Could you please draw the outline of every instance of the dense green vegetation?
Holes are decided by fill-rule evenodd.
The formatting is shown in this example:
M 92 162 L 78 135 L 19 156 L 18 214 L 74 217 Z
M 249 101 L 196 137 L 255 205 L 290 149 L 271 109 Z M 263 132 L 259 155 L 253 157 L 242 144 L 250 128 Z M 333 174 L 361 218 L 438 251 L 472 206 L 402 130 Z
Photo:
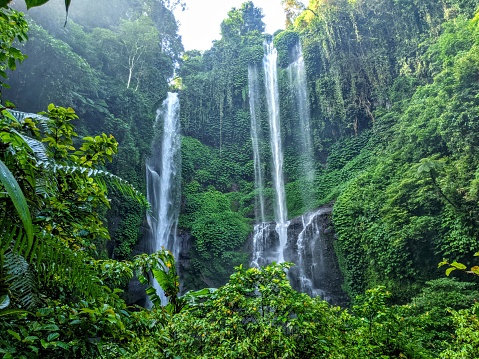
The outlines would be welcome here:
M 168 89 L 168 80 L 172 75 L 182 49 L 175 20 L 169 6 L 174 6 L 177 1 L 163 2 L 153 1 L 117 1 L 112 5 L 95 1 L 77 1 L 69 13 L 68 25 L 64 28 L 65 10 L 63 4 L 53 1 L 43 6 L 29 10 L 29 39 L 20 50 L 29 57 L 23 63 L 23 70 L 9 73 L 11 88 L 4 91 L 4 98 L 10 100 L 20 109 L 30 112 L 42 111 L 51 103 L 73 107 L 82 119 L 76 126 L 78 133 L 84 136 L 102 131 L 113 135 L 120 144 L 118 153 L 107 167 L 111 172 L 127 180 L 141 190 L 145 188 L 144 163 L 150 152 L 150 144 L 153 137 L 152 129 L 157 109 Z M 138 242 L 140 234 L 139 228 L 144 219 L 144 210 L 133 201 L 114 194 L 111 209 L 107 214 L 109 228 L 113 239 L 109 244 L 110 251 L 119 259 L 130 258 L 133 248 Z M 137 43 L 139 36 L 143 40 Z
M 478 249 L 476 183 L 477 165 L 473 124 L 477 118 L 477 85 L 474 80 L 478 75 L 477 49 L 478 17 L 471 21 L 459 18 L 444 25 L 444 32 L 432 46 L 425 52 L 424 57 L 435 61 L 430 64 L 431 82 L 418 87 L 411 99 L 396 105 L 386 113 L 377 117 L 378 127 L 387 126 L 380 135 L 388 139 L 375 164 L 356 177 L 337 199 L 334 216 L 340 239 L 339 243 L 348 266 L 348 285 L 352 293 L 359 293 L 367 287 L 379 283 L 393 282 L 395 286 L 405 286 L 405 292 L 420 279 L 431 277 L 430 268 L 442 257 L 467 260 L 470 253 Z M 367 262 L 369 273 L 359 273 L 358 268 L 363 268 Z
M 309 9 L 299 13 L 286 31 L 278 32 L 274 39 L 279 55 L 279 79 L 288 213 L 291 218 L 312 208 L 301 199 L 301 150 L 286 70 L 291 60 L 291 50 L 298 40 L 302 43 L 308 78 L 316 169 L 316 180 L 311 197 L 315 199 L 313 207 L 335 201 L 333 217 L 338 237 L 338 253 L 346 279 L 345 288 L 351 298 L 378 284 L 394 289 L 396 300 L 409 300 L 425 282 L 442 274 L 433 268 L 443 257 L 469 262 L 471 253 L 478 249 L 476 178 L 477 167 L 474 123 L 477 118 L 477 18 L 472 20 L 478 3 L 471 1 L 338 1 L 310 1 Z M 202 152 L 186 150 L 182 155 L 187 164 L 195 161 L 195 171 L 184 168 L 184 200 L 188 209 L 191 188 L 204 193 L 211 190 L 210 186 L 230 197 L 231 210 L 253 219 L 253 163 L 249 135 L 247 66 L 253 62 L 261 67 L 262 51 L 261 16 L 250 16 L 247 4 L 229 13 L 222 27 L 222 38 L 202 54 L 193 51 L 186 53 L 179 73 L 182 78 L 182 124 L 185 135 L 199 139 L 203 145 Z M 264 133 L 268 133 L 265 99 L 261 98 L 260 115 Z M 199 208 L 193 215 L 190 209 L 185 215 L 198 219 L 208 214 Z M 272 193 L 266 191 L 268 211 L 272 215 Z M 254 19 L 258 25 L 241 27 L 241 16 L 245 24 Z M 271 178 L 269 164 L 266 160 L 265 178 Z M 226 32 L 227 25 L 238 24 L 236 30 Z M 261 146 L 268 152 L 269 143 L 263 139 Z M 215 158 L 202 163 L 196 156 L 207 158 Z
M 333 219 L 337 237 L 335 246 L 345 280 L 344 289 L 352 300 L 351 308 L 338 308 L 293 290 L 287 279 L 288 263 L 248 269 L 247 241 L 254 221 L 255 196 L 248 93 L 248 65 L 261 66 L 265 38 L 261 11 L 250 2 L 230 11 L 221 25 L 221 37 L 207 52 L 183 51 L 172 9 L 179 1 L 123 0 L 110 4 L 94 1 L 74 2 L 92 14 L 111 9 L 101 19 L 70 11 L 67 28 L 62 27 L 70 1 L 41 6 L 27 18 L 0 2 L 0 73 L 3 87 L 0 112 L 0 355 L 4 358 L 422 358 L 474 359 L 479 351 L 479 289 L 477 280 L 479 175 L 479 3 L 474 0 L 311 0 L 307 8 L 293 0 L 282 1 L 288 16 L 288 29 L 275 33 L 274 42 L 279 54 L 279 81 L 287 199 L 290 218 L 320 205 L 333 203 Z M 182 288 L 198 290 L 181 295 L 174 257 L 167 251 L 133 256 L 147 206 L 138 189 L 144 189 L 144 162 L 149 154 L 156 109 L 171 85 L 181 92 L 182 152 L 182 202 L 179 228 L 191 234 L 189 258 L 181 274 Z M 300 40 L 307 69 L 315 161 L 315 182 L 307 203 L 301 195 L 301 148 L 297 131 L 297 117 L 286 70 L 291 61 L 291 50 Z M 127 304 L 123 290 L 134 275 L 144 284 L 152 306 L 150 310 Z M 258 111 L 264 138 L 259 142 L 266 154 L 269 149 L 266 100 L 261 96 Z M 163 308 L 150 282 L 154 276 L 171 301 Z M 272 216 L 273 193 L 266 189 L 266 208 Z M 265 161 L 265 178 L 270 178 L 270 164 Z M 168 82 L 176 69 L 177 78 L 169 86 Z M 27 6 L 45 3 L 26 1 Z

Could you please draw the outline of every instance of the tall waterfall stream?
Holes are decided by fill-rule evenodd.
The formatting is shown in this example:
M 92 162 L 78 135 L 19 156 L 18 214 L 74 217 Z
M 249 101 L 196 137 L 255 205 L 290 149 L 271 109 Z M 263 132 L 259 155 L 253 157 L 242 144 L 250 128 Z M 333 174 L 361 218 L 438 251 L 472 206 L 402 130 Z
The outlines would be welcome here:
M 179 99 L 177 93 L 168 93 L 167 97 L 157 112 L 156 124 L 163 127 L 157 128 L 159 134 L 154 140 L 152 146 L 152 153 L 146 164 L 147 197 L 152 206 L 151 211 L 146 214 L 149 227 L 149 236 L 148 241 L 152 253 L 163 248 L 170 250 L 177 258 L 179 253 L 176 235 L 179 211 L 180 194 L 181 148 L 181 143 L 179 113 Z M 155 286 L 163 304 L 167 304 L 167 299 L 156 281 Z
M 277 254 L 277 262 L 284 262 L 284 251 L 287 241 L 287 230 L 288 224 L 287 217 L 286 196 L 285 192 L 283 168 L 283 151 L 281 138 L 280 121 L 280 107 L 277 74 L 277 51 L 272 42 L 265 42 L 265 55 L 263 59 L 263 64 L 265 76 L 265 85 L 270 133 L 270 140 L 273 164 L 273 184 L 275 192 L 275 201 L 274 210 L 276 226 L 276 230 L 279 236 L 279 246 Z

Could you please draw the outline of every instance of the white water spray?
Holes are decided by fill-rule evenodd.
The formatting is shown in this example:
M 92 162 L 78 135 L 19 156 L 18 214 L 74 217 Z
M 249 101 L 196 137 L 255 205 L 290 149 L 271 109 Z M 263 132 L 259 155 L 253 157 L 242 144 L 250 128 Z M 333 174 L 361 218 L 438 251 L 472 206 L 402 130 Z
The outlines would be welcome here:
M 326 270 L 323 250 L 322 245 L 323 238 L 321 238 L 321 228 L 318 222 L 318 217 L 330 211 L 330 208 L 322 208 L 315 212 L 307 213 L 301 217 L 302 223 L 302 229 L 298 236 L 297 242 L 298 252 L 298 261 L 297 266 L 299 270 L 299 279 L 300 292 L 307 293 L 312 296 L 324 296 L 324 292 L 320 289 L 315 287 L 314 282 L 315 282 L 314 273 L 322 273 Z

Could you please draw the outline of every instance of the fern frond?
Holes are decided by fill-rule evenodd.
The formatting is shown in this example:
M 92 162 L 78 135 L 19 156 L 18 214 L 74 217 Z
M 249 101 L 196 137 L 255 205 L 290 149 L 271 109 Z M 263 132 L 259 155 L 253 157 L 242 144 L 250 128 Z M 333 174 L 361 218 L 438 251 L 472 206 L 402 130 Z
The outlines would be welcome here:
M 29 263 L 21 256 L 10 251 L 4 254 L 4 267 L 7 278 L 6 282 L 9 286 L 9 290 L 15 303 L 20 307 L 28 310 L 36 307 L 40 305 L 41 301 L 39 297 L 36 283 L 36 279 L 32 271 Z
M 86 256 L 83 252 L 72 250 L 53 237 L 46 235 L 42 242 L 40 251 L 42 255 L 37 258 L 37 266 L 38 282 L 43 286 L 51 288 L 62 286 L 69 289 L 73 293 L 81 297 L 92 298 L 101 296 L 103 292 L 102 286 L 103 284 L 99 278 L 96 271 L 90 263 L 90 258 Z
M 16 134 L 19 138 L 23 140 L 24 143 L 34 156 L 36 160 L 41 162 L 48 161 L 49 159 L 47 150 L 43 143 L 35 139 L 28 136 L 26 136 L 13 129 L 11 132 Z
M 127 181 L 105 170 L 78 166 L 74 166 L 62 165 L 48 161 L 46 162 L 39 162 L 39 165 L 55 174 L 59 173 L 70 174 L 84 174 L 90 177 L 96 177 L 110 180 L 107 182 L 112 185 L 114 189 L 118 190 L 122 194 L 135 200 L 147 209 L 149 207 L 149 203 L 145 196 Z
M 33 113 L 29 113 L 16 110 L 8 110 L 9 113 L 15 117 L 18 122 L 23 123 L 25 122 L 25 119 L 29 118 L 37 121 L 39 129 L 40 128 L 44 133 L 48 133 L 51 131 L 50 130 L 47 125 L 50 119 L 47 117 L 37 114 Z
M 37 162 L 38 167 L 39 166 L 44 163 L 50 162 L 49 151 L 42 142 L 30 137 L 23 135 L 15 130 L 11 130 L 21 139 L 22 139 L 27 148 L 28 148 Z M 43 175 L 36 178 L 35 189 L 37 194 L 45 198 L 49 196 L 53 195 L 57 192 L 56 179 L 51 173 L 45 172 Z
M 107 171 L 99 169 L 77 166 L 60 165 L 51 161 L 48 156 L 48 151 L 45 147 L 42 142 L 33 139 L 16 132 L 23 140 L 31 150 L 35 157 L 39 166 L 53 171 L 53 173 L 62 172 L 68 174 L 80 173 L 82 174 L 87 173 L 87 177 L 102 177 L 108 179 L 113 188 L 125 196 L 130 197 L 146 208 L 149 208 L 149 203 L 145 196 L 127 181 Z M 7 111 L 20 123 L 24 123 L 25 119 L 30 118 L 36 120 L 39 128 L 45 133 L 50 133 L 50 129 L 48 127 L 49 118 L 42 115 L 13 110 Z
M 46 199 L 47 198 L 52 196 L 56 196 L 58 192 L 57 179 L 53 176 L 48 176 L 48 178 L 37 178 L 36 181 L 35 193 L 39 196 Z

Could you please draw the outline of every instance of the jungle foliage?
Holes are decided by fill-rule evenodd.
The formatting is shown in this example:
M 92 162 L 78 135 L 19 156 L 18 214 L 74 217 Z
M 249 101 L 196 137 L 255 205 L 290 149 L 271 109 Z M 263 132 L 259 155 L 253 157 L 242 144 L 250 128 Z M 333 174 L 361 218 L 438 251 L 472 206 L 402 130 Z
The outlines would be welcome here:
M 112 3 L 84 1 L 92 9 L 115 7 L 92 28 L 91 20 L 71 11 L 68 28 L 54 27 L 49 16 L 64 18 L 64 9 L 44 6 L 31 13 L 29 41 L 26 37 L 27 24 L 21 14 L 7 7 L 0 8 L 0 75 L 8 75 L 11 89 L 3 92 L 0 119 L 0 353 L 5 358 L 365 358 L 477 358 L 479 338 L 477 270 L 479 169 L 478 154 L 479 14 L 476 0 L 311 0 L 306 9 L 294 1 L 282 1 L 288 13 L 288 28 L 273 37 L 279 54 L 279 78 L 289 216 L 334 201 L 333 219 L 337 236 L 336 247 L 345 280 L 344 288 L 352 300 L 351 308 L 338 308 L 293 290 L 287 278 L 289 263 L 247 269 L 247 240 L 254 217 L 254 170 L 251 149 L 248 91 L 248 65 L 261 66 L 265 38 L 261 11 L 248 2 L 228 13 L 221 26 L 222 37 L 206 52 L 183 52 L 171 8 L 174 2 L 124 0 Z M 147 204 L 136 188 L 143 188 L 143 163 L 149 152 L 155 111 L 168 88 L 167 80 L 181 61 L 175 86 L 181 88 L 182 154 L 182 201 L 180 230 L 191 233 L 189 259 L 182 277 L 186 289 L 211 287 L 182 294 L 173 256 L 168 251 L 132 256 Z M 300 40 L 307 68 L 315 160 L 315 180 L 308 205 L 301 198 L 301 161 L 295 111 L 287 74 L 292 49 Z M 127 305 L 122 289 L 134 275 L 144 283 L 152 305 L 151 310 Z M 151 283 L 153 276 L 171 301 L 163 308 Z M 265 98 L 261 95 L 259 112 L 264 136 L 268 133 Z M 273 195 L 266 190 L 266 205 L 271 213 Z M 20 62 L 30 65 L 28 71 L 14 71 Z M 112 232 L 117 245 L 106 250 Z M 438 264 L 447 265 L 446 279 Z M 269 144 L 263 139 L 260 144 L 267 153 Z M 144 33 L 144 44 L 133 41 Z M 26 112 L 16 111 L 9 99 Z
M 429 66 L 432 77 L 429 83 L 418 87 L 410 99 L 399 104 L 376 119 L 379 126 L 388 126 L 381 132 L 388 139 L 374 164 L 351 181 L 338 198 L 335 208 L 334 217 L 339 236 L 339 244 L 345 256 L 348 276 L 347 285 L 352 293 L 359 293 L 371 284 L 392 282 L 406 292 L 421 278 L 429 278 L 431 274 L 430 268 L 443 257 L 469 262 L 471 253 L 477 250 L 477 209 L 476 188 L 477 156 L 474 136 L 475 130 L 469 131 L 477 120 L 477 85 L 473 79 L 478 77 L 477 48 L 478 15 L 472 21 L 460 17 L 443 25 L 443 34 L 424 52 L 424 59 L 434 60 Z M 367 266 L 368 270 L 360 273 L 357 269 Z
M 3 97 L 25 111 L 34 113 L 42 110 L 51 103 L 57 103 L 74 108 L 83 120 L 76 125 L 77 132 L 85 136 L 101 131 L 113 135 L 120 144 L 118 153 L 112 162 L 106 165 L 109 171 L 129 181 L 143 191 L 145 187 L 144 162 L 149 155 L 156 112 L 168 89 L 168 81 L 178 63 L 182 46 L 172 8 L 181 5 L 178 1 L 117 1 L 113 4 L 95 1 L 78 1 L 71 4 L 68 22 L 64 28 L 65 8 L 56 1 L 28 10 L 29 40 L 22 47 L 16 46 L 28 58 L 23 61 L 23 68 L 8 74 L 11 88 L 3 92 Z M 140 228 L 145 216 L 144 210 L 133 201 L 120 195 L 113 194 L 112 205 L 107 215 L 109 228 L 112 234 L 109 250 L 118 259 L 129 259 L 141 236 Z M 13 71 L 15 48 L 11 46 L 8 65 Z M 17 8 L 24 9 L 23 4 L 16 4 Z

